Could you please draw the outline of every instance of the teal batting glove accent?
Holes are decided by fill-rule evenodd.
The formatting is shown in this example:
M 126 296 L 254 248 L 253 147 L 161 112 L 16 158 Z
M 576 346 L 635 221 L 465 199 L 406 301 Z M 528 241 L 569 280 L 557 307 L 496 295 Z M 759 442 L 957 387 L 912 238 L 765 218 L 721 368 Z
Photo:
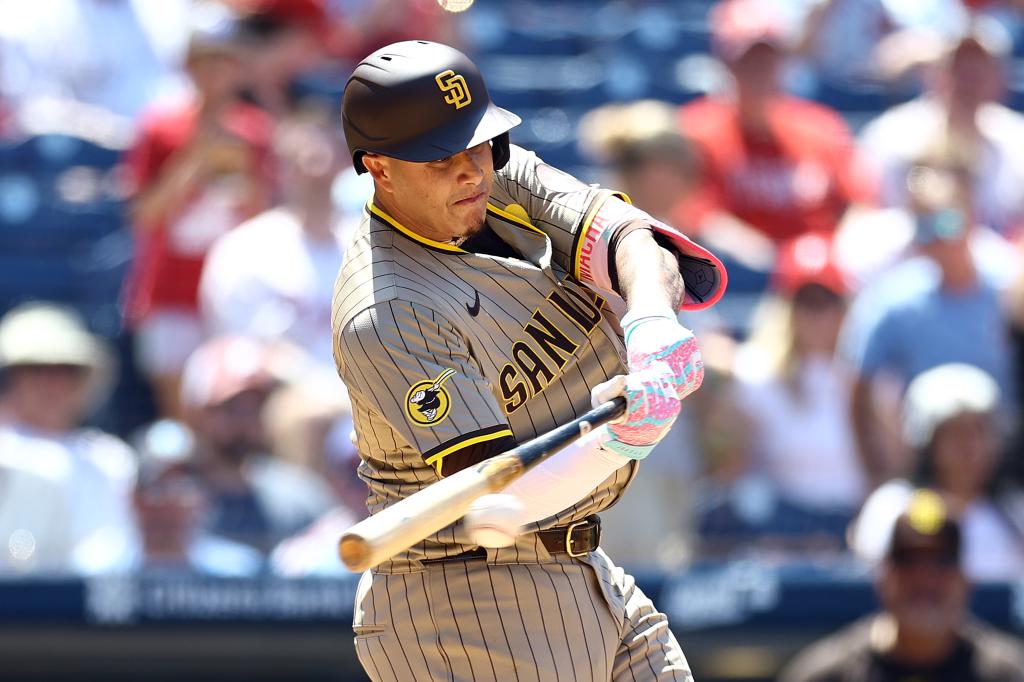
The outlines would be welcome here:
M 635 460 L 642 460 L 646 458 L 654 448 L 654 445 L 631 445 L 614 439 L 610 439 L 600 445 L 605 449 L 613 452 L 627 458 Z

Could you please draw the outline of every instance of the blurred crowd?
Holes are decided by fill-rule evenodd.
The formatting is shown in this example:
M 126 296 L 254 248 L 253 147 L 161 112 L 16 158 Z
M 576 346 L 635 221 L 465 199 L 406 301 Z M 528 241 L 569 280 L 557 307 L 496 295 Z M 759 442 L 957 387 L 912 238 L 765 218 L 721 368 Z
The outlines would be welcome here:
M 586 180 L 623 189 L 637 205 L 722 254 L 733 282 L 722 306 L 683 319 L 701 338 L 708 377 L 622 502 L 607 513 L 604 545 L 612 556 L 663 569 L 734 558 L 884 564 L 893 553 L 892 534 L 923 487 L 933 490 L 958 529 L 956 551 L 967 580 L 1010 580 L 1024 575 L 1024 240 L 1024 116 L 1005 104 L 1021 28 L 1019 3 L 976 0 L 725 0 L 699 3 L 708 41 L 698 66 L 717 76 L 686 97 L 601 102 L 570 123 Z M 339 532 L 366 513 L 348 402 L 331 354 L 330 313 L 333 281 L 371 188 L 353 174 L 338 120 L 341 88 L 355 60 L 384 44 L 411 37 L 445 41 L 485 56 L 473 13 L 512 11 L 517 3 L 479 3 L 464 15 L 444 13 L 433 0 L 61 0 L 59 4 L 0 1 L 0 133 L 5 137 L 0 216 L 11 273 L 49 252 L 15 229 L 36 206 L 12 179 L 34 141 L 72 138 L 116 153 L 83 211 L 68 210 L 61 202 L 87 185 L 74 161 L 31 177 L 55 186 L 54 212 L 62 228 L 113 205 L 118 235 L 129 247 L 115 290 L 98 302 L 117 308 L 113 325 L 77 294 L 94 290 L 88 274 L 56 292 L 0 290 L 0 574 L 31 575 L 182 570 L 225 576 L 342 574 L 335 550 Z M 813 95 L 830 88 L 892 104 L 852 117 Z M 610 4 L 636 13 L 671 4 L 637 0 Z

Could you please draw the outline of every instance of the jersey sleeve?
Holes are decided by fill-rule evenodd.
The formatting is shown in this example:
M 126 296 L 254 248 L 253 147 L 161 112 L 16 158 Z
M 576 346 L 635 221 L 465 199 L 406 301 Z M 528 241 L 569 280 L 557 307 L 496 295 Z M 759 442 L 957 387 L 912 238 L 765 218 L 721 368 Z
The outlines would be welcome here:
M 126 180 L 132 193 L 137 194 L 153 182 L 172 150 L 163 138 L 161 129 L 152 116 L 144 116 L 138 138 L 125 154 L 125 168 Z
M 723 296 L 727 281 L 726 270 L 719 259 L 674 228 L 658 221 L 645 212 L 631 205 L 627 196 L 622 193 L 586 184 L 572 176 L 545 163 L 536 154 L 512 145 L 509 163 L 495 175 L 495 195 L 506 203 L 502 211 L 528 220 L 532 225 L 546 233 L 552 242 L 553 259 L 576 279 L 608 298 L 619 299 L 613 274 L 613 245 L 617 231 L 637 222 L 645 223 L 657 234 L 661 234 L 678 255 L 686 289 L 682 310 L 694 310 L 710 306 Z
M 440 475 L 446 475 L 514 445 L 513 435 L 507 420 L 463 336 L 444 317 L 420 304 L 392 300 L 377 303 L 356 315 L 340 332 L 338 346 L 342 376 L 353 399 L 363 401 L 383 424 L 421 453 L 424 461 Z

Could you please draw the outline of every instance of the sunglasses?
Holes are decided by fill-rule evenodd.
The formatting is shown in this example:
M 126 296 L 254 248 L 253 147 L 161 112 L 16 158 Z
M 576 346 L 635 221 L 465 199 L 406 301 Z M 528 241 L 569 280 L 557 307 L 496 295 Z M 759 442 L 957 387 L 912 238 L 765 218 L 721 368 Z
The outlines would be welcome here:
M 892 565 L 901 569 L 924 568 L 930 568 L 948 570 L 959 567 L 959 558 L 955 553 L 944 551 L 937 552 L 933 551 L 911 551 L 894 551 L 889 558 Z
M 810 310 L 823 310 L 842 305 L 845 299 L 835 292 L 828 288 L 819 284 L 807 284 L 797 290 L 792 299 L 793 305 Z
M 947 208 L 930 213 L 918 215 L 916 221 L 915 241 L 919 244 L 929 244 L 939 241 L 954 241 L 963 235 L 967 228 L 965 217 L 961 211 Z

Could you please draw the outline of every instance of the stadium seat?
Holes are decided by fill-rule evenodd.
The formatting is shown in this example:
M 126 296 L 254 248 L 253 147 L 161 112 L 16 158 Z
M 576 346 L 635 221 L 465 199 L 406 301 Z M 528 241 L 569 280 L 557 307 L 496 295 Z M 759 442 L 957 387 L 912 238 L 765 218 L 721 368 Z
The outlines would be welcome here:
M 77 248 L 91 245 L 101 238 L 124 229 L 123 211 L 118 204 L 93 204 L 70 208 L 51 200 L 40 205 L 29 219 L 19 222 L 12 222 L 0 217 L 0 247 L 7 251 L 25 253 L 50 253 L 57 257 Z
M 818 80 L 814 99 L 836 110 L 850 112 L 881 112 L 896 103 L 897 99 L 891 92 L 879 86 L 871 84 L 842 83 Z
M 1005 71 L 1006 77 L 1007 94 L 1006 101 L 1007 105 L 1018 111 L 1024 110 L 1024 57 L 1013 59 L 1007 66 Z
M 102 146 L 88 140 L 60 134 L 47 134 L 29 138 L 0 149 L 0 169 L 15 170 L 29 173 L 35 176 L 53 176 L 73 166 L 84 166 L 94 168 L 111 169 L 120 161 L 122 151 Z

